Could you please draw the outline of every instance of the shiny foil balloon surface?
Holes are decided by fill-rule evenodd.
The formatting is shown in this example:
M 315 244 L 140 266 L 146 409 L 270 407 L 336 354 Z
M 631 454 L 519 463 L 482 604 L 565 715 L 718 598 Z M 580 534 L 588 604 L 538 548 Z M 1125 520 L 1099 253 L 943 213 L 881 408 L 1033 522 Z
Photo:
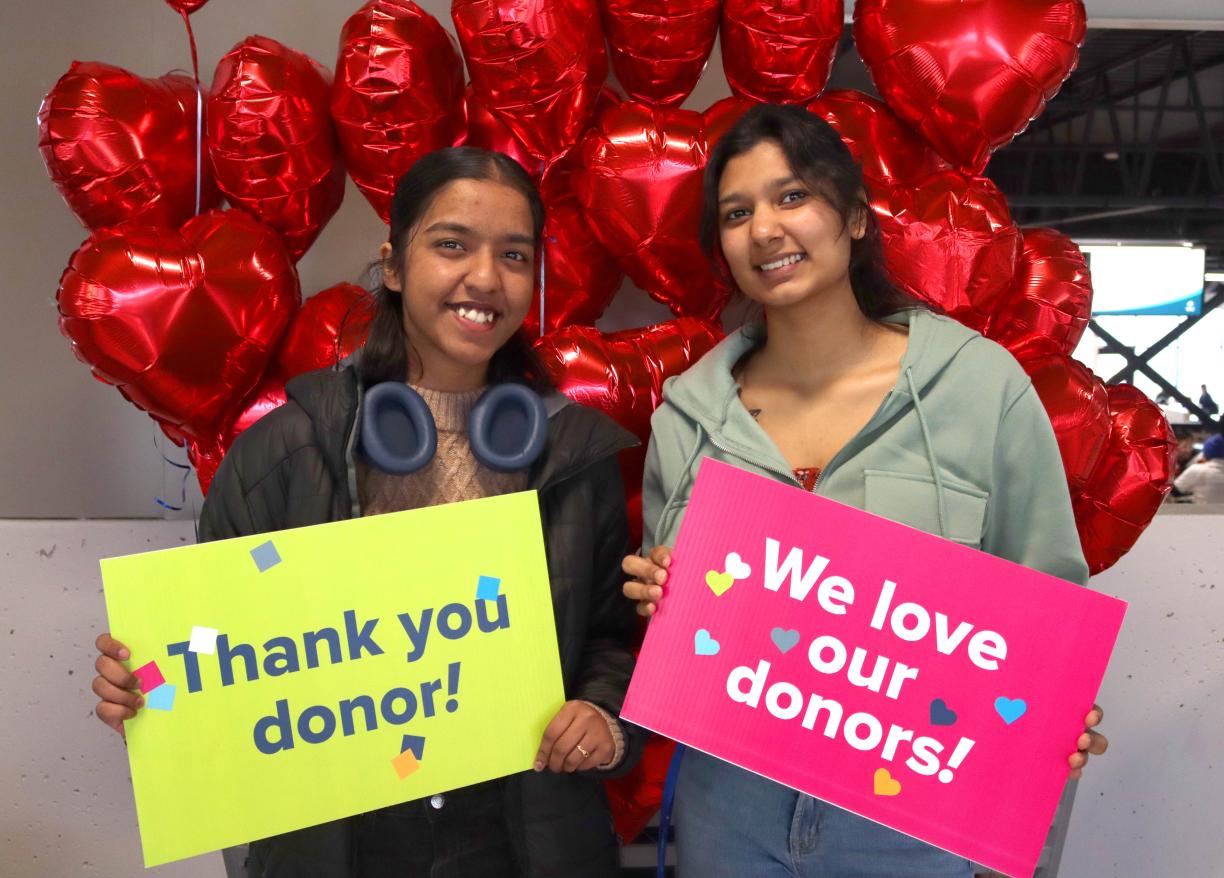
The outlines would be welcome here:
M 708 152 L 706 118 L 694 111 L 653 107 L 637 102 L 628 101 L 604 113 L 582 143 L 579 156 L 581 167 L 574 177 L 574 187 L 587 221 L 600 241 L 619 261 L 626 274 L 640 288 L 681 316 L 694 316 L 709 320 L 717 318 L 730 295 L 727 286 L 715 276 L 709 259 L 701 249 L 697 237 L 702 201 L 702 175 Z
M 611 64 L 617 80 L 630 98 L 660 105 L 679 105 L 689 96 L 702 74 L 718 34 L 722 0 L 600 0 L 603 25 L 610 51 Z
M 1169 491 L 1176 471 L 1177 442 L 1160 408 L 1131 385 L 1109 385 L 1108 392 L 1111 426 L 1110 437 L 1082 494 L 1075 498 L 1076 519 L 1086 560 L 1093 575 L 1108 568 L 1130 549 L 1157 512 Z
M 74 214 L 91 230 L 132 222 L 177 227 L 195 214 L 197 167 L 201 174 L 202 210 L 213 206 L 219 201 L 210 163 L 196 139 L 197 91 L 190 77 L 174 74 L 154 79 L 141 78 L 121 68 L 101 63 L 76 61 L 45 97 L 38 113 L 39 146 L 50 176 Z
M 914 183 L 931 174 L 950 169 L 949 164 L 928 144 L 902 121 L 880 100 L 854 90 L 830 90 L 808 105 L 809 110 L 829 122 L 838 132 L 862 168 L 866 182 L 873 192 L 901 183 Z
M 726 79 L 734 94 L 757 101 L 776 103 L 806 103 L 820 94 L 828 81 L 843 28 L 844 8 L 842 0 L 724 0 L 721 34 L 721 51 Z
M 1104 386 L 1097 377 L 1076 360 L 1060 355 L 1048 355 L 1020 361 L 1023 368 L 1028 373 L 1050 419 L 1057 439 L 1072 496 L 1083 491 L 1109 437 L 1110 429 L 1109 400 Z
M 438 21 L 410 0 L 371 0 L 347 20 L 342 31 L 331 102 L 332 114 L 350 176 L 384 221 L 390 222 L 390 208 L 396 182 L 422 154 L 457 143 L 465 130 L 463 66 L 453 39 Z
M 1068 237 L 1052 229 L 1024 230 L 1022 249 L 1016 276 L 996 315 L 992 317 L 986 335 L 1007 347 L 1018 359 L 1047 353 L 1071 355 L 1087 327 L 1091 313 L 1092 289 L 1088 265 L 1078 246 Z
M 539 180 L 540 164 L 527 150 L 505 123 L 491 113 L 469 88 L 465 98 L 467 125 L 466 133 L 463 139 L 464 144 L 508 155 L 521 165 L 534 179 Z
M 332 74 L 307 56 L 266 37 L 251 36 L 236 46 L 219 61 L 208 101 L 208 145 L 219 186 L 231 204 L 244 209 L 281 234 L 295 261 L 304 254 L 342 203 L 346 181 L 338 143 L 329 110 Z
M 167 5 L 178 11 L 190 14 L 196 11 L 208 2 L 208 0 L 166 0 Z
M 537 341 L 534 347 L 554 385 L 573 401 L 599 409 L 639 437 L 644 445 L 621 453 L 621 465 L 634 541 L 640 540 L 641 504 L 640 494 L 645 455 L 645 444 L 650 434 L 650 417 L 661 401 L 663 381 L 683 371 L 722 339 L 722 331 L 715 326 L 692 318 L 683 318 L 653 326 L 606 334 L 589 327 L 567 327 Z
M 188 221 L 179 231 L 132 225 L 96 232 L 76 251 L 62 277 L 57 297 L 61 332 L 72 341 L 73 351 L 102 380 L 115 385 L 128 400 L 189 436 L 206 436 L 226 420 L 262 375 L 300 302 L 298 279 L 291 259 L 277 234 L 240 211 L 212 211 Z
M 544 296 L 544 335 L 570 325 L 592 325 L 601 317 L 620 287 L 623 275 L 615 258 L 599 241 L 583 219 L 583 209 L 572 189 L 573 170 L 567 162 L 551 168 L 541 188 L 546 210 L 543 254 L 545 273 Z M 540 289 L 537 285 L 524 327 L 530 338 L 540 336 Z
M 883 195 L 873 195 L 872 206 L 879 219 L 887 269 L 902 288 L 976 330 L 984 328 L 1011 285 L 1020 249 L 1020 232 L 1012 222 L 1005 198 L 986 177 L 965 177 L 954 171 L 943 171 L 915 183 L 895 185 Z
M 969 173 L 982 173 L 993 150 L 1007 143 L 1038 116 L 1076 66 L 1086 27 L 1086 11 L 1079 0 L 894 0 L 856 0 L 854 16 L 854 42 L 881 95 L 896 112 L 927 139 L 947 159 Z
M 535 159 L 547 165 L 569 151 L 576 143 L 593 116 L 608 69 L 602 29 L 595 0 L 453 0 L 452 16 L 471 80 L 472 90 L 483 106 L 505 123 Z
M 371 294 L 357 285 L 342 283 L 322 291 L 309 298 L 295 314 L 271 364 L 257 387 L 243 402 L 236 418 L 213 436 L 188 442 L 189 456 L 196 468 L 202 492 L 206 494 L 210 483 L 223 457 L 239 434 L 286 401 L 285 383 L 304 372 L 332 367 L 365 344 L 373 314 L 374 300 Z

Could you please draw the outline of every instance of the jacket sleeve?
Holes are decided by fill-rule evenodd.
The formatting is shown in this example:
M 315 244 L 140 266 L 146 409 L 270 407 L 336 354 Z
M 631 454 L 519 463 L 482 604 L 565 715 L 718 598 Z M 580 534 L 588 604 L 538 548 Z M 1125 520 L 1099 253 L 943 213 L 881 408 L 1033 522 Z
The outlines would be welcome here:
M 619 464 L 615 456 L 593 468 L 591 475 L 595 514 L 594 526 L 596 535 L 590 610 L 578 677 L 571 697 L 595 703 L 614 717 L 619 716 L 635 663 L 632 645 L 636 640 L 637 618 L 633 603 L 622 594 L 623 575 L 621 567 L 622 559 L 631 549 L 627 514 Z M 644 730 L 618 719 L 625 737 L 625 751 L 621 762 L 606 771 L 593 771 L 589 773 L 612 777 L 627 773 L 637 763 L 647 734 Z
M 198 533 L 198 542 L 206 542 L 254 534 L 258 532 L 246 496 L 246 490 L 241 480 L 236 455 L 230 452 L 222 461 L 211 483 L 201 511 Z
M 1072 508 L 1065 469 L 1048 415 L 1030 383 L 1004 411 L 996 438 L 994 468 L 994 486 L 982 546 L 989 553 L 1081 585 L 1087 582 L 1089 573 L 1083 554 Z

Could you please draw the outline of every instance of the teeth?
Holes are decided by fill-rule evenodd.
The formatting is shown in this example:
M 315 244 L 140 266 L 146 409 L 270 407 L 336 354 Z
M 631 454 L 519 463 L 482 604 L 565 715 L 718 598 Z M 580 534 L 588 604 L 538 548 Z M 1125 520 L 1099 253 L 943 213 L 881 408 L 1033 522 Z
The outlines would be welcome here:
M 759 268 L 764 271 L 776 270 L 785 266 L 799 262 L 803 258 L 803 254 L 792 254 L 792 255 L 773 262 L 762 264 Z
M 465 319 L 478 324 L 486 324 L 495 321 L 495 313 L 484 311 L 460 307 L 456 309 L 458 314 Z

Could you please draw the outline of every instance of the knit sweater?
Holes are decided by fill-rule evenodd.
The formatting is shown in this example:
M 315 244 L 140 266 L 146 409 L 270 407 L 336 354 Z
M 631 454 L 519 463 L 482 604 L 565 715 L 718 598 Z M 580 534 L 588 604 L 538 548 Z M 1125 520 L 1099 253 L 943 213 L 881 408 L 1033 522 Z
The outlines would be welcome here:
M 481 464 L 472 453 L 467 428 L 471 412 L 484 390 L 448 392 L 410 385 L 422 398 L 432 413 L 437 433 L 437 446 L 433 459 L 422 469 L 406 475 L 397 475 L 383 472 L 359 457 L 357 463 L 358 489 L 363 516 L 373 515 L 427 507 L 506 494 L 524 490 L 527 486 L 527 472 L 499 473 Z M 607 769 L 617 765 L 624 756 L 625 742 L 619 723 L 600 707 L 589 702 L 585 702 L 598 711 L 608 725 L 615 747 L 612 759 L 597 768 Z

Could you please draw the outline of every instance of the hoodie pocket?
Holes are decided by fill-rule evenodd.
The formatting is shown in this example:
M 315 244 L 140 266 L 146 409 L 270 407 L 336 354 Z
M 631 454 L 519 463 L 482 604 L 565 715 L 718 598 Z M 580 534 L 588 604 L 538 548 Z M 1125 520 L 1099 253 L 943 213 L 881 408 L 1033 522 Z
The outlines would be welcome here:
M 865 469 L 865 511 L 939 536 L 939 498 L 933 477 L 926 475 Z M 946 536 L 955 542 L 976 548 L 980 547 L 989 494 L 971 486 L 951 481 L 945 477 L 942 482 L 946 508 Z

